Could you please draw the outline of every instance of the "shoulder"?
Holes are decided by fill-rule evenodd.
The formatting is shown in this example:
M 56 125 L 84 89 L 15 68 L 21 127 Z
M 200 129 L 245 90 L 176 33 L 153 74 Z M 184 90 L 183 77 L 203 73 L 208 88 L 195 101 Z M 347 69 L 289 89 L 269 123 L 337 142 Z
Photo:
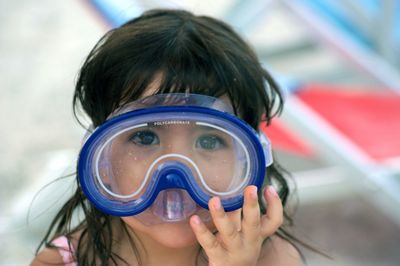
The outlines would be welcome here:
M 284 239 L 276 235 L 273 235 L 266 241 L 262 248 L 260 256 L 258 261 L 257 266 L 298 266 L 302 265 L 301 261 L 301 257 L 299 251 L 291 243 Z
M 74 254 L 74 249 L 73 244 L 70 243 L 67 237 L 61 236 L 51 241 L 52 247 L 46 247 L 38 253 L 31 263 L 31 266 L 54 265 L 71 265 L 69 266 L 75 265 Z
M 40 251 L 30 264 L 32 266 L 40 266 L 59 265 L 63 265 L 64 263 L 63 258 L 59 252 L 56 248 L 45 248 L 41 251 Z

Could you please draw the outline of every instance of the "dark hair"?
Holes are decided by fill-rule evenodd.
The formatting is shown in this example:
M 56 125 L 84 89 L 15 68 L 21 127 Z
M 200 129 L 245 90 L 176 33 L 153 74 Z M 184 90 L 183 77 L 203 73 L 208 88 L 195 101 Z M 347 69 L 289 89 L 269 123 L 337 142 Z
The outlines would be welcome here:
M 223 22 L 207 16 L 197 16 L 182 10 L 165 10 L 160 9 L 148 11 L 117 28 L 111 30 L 104 35 L 89 54 L 80 71 L 76 85 L 73 101 L 74 113 L 78 120 L 78 112 L 81 108 L 88 115 L 94 127 L 101 125 L 113 110 L 131 101 L 138 99 L 153 81 L 160 85 L 155 93 L 186 92 L 216 96 L 227 95 L 232 103 L 236 114 L 258 131 L 260 120 L 269 123 L 274 115 L 279 113 L 283 106 L 282 96 L 277 84 L 270 75 L 261 65 L 253 51 L 232 28 Z M 112 253 L 111 246 L 112 232 L 111 223 L 112 217 L 97 210 L 87 200 L 80 189 L 78 181 L 78 187 L 74 195 L 66 202 L 53 221 L 39 248 L 44 244 L 51 248 L 51 241 L 55 236 L 64 235 L 70 238 L 75 232 L 80 232 L 80 238 L 77 245 L 76 253 L 78 265 L 94 265 L 100 261 L 103 266 L 112 261 L 116 264 L 123 259 Z M 274 180 L 279 186 L 279 194 L 284 205 L 290 192 L 282 170 L 275 163 L 269 167 L 265 185 Z M 81 208 L 85 219 L 77 225 L 72 225 L 72 215 Z M 296 239 L 286 232 L 282 227 L 279 231 L 281 236 L 292 241 Z M 286 224 L 291 223 L 290 217 L 285 214 Z M 261 211 L 265 212 L 264 204 Z

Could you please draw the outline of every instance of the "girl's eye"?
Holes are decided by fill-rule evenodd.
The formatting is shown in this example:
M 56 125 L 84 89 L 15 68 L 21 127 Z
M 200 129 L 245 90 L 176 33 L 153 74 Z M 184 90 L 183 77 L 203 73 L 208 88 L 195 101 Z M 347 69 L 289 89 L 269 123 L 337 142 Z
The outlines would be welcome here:
M 155 145 L 159 144 L 159 139 L 157 135 L 154 132 L 150 131 L 137 131 L 139 132 L 135 132 L 129 139 L 129 141 L 133 142 L 135 144 L 144 146 Z
M 195 143 L 196 148 L 200 148 L 206 150 L 214 150 L 222 148 L 226 146 L 226 145 L 225 141 L 221 138 L 217 136 L 213 135 L 203 135 L 205 136 L 200 136 L 196 141 L 196 145 Z

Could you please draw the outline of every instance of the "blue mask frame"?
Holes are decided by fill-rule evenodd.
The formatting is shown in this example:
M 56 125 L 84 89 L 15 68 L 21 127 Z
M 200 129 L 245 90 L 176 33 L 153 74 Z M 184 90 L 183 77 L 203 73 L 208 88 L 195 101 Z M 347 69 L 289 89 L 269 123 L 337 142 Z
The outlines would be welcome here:
M 246 186 L 251 185 L 255 185 L 260 189 L 266 175 L 266 167 L 272 163 L 272 159 L 269 142 L 267 142 L 265 137 L 260 140 L 257 132 L 245 122 L 232 114 L 212 109 L 207 107 L 195 106 L 156 106 L 143 109 L 140 109 L 121 114 L 108 120 L 91 134 L 84 144 L 80 152 L 78 163 L 78 173 L 80 185 L 84 193 L 91 203 L 102 212 L 115 216 L 131 216 L 142 212 L 148 208 L 155 200 L 159 192 L 168 189 L 182 189 L 186 190 L 195 202 L 203 208 L 208 209 L 208 202 L 213 195 L 210 195 L 201 190 L 193 180 L 191 170 L 183 164 L 177 161 L 173 161 L 169 162 L 156 172 L 151 179 L 152 183 L 140 199 L 132 200 L 120 200 L 111 198 L 100 191 L 96 183 L 96 179 L 92 172 L 93 163 L 93 157 L 99 140 L 103 139 L 107 132 L 122 122 L 149 114 L 157 116 L 173 112 L 179 112 L 189 115 L 198 115 L 206 117 L 212 117 L 230 123 L 247 136 L 247 145 L 251 145 L 255 152 L 252 155 L 252 161 L 255 165 L 251 180 Z M 241 208 L 243 204 L 243 190 L 238 196 L 220 199 L 225 211 L 232 211 Z

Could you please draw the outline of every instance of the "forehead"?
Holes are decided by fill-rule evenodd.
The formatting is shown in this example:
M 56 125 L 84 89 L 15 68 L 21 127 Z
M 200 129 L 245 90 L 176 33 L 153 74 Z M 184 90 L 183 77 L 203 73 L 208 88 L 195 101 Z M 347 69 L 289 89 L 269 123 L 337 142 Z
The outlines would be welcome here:
M 155 95 L 158 93 L 160 86 L 160 78 L 156 78 L 143 92 L 138 99 L 138 100 L 143 99 L 150 96 Z M 228 109 L 233 109 L 233 105 L 232 102 L 227 93 L 226 93 L 216 98 L 224 104 L 230 108 Z M 179 93 L 189 93 L 190 95 L 191 91 L 189 90 L 182 92 Z M 203 94 L 203 95 L 207 96 L 211 96 L 209 95 Z M 196 94 L 201 94 L 196 92 Z

